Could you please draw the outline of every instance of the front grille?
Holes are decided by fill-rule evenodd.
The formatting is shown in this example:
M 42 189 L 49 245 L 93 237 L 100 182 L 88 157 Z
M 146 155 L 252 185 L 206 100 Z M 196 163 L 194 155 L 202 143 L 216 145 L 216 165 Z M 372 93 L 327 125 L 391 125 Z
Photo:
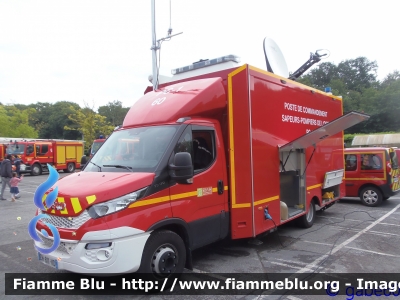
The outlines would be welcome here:
M 46 247 L 47 248 L 51 248 L 53 246 L 54 242 L 54 240 L 47 237 L 39 233 L 41 240 L 43 241 L 42 245 L 43 243 Z M 66 248 L 66 244 L 64 242 L 60 242 L 60 244 L 57 250 L 63 253 L 69 254 L 68 253 Z
M 55 227 L 69 229 L 77 229 L 90 219 L 91 219 L 87 211 L 85 209 L 81 214 L 75 217 L 65 217 L 53 215 L 42 212 L 41 213 L 46 215 L 50 217 L 51 218 L 45 218 L 41 219 L 42 222 L 54 225 Z

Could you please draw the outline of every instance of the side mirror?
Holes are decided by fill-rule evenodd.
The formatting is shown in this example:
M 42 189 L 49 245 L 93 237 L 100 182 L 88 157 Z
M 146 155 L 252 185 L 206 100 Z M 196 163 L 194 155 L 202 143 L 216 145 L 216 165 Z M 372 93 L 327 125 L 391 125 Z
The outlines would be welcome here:
M 194 174 L 191 156 L 190 153 L 186 152 L 178 152 L 180 153 L 176 153 L 174 159 L 174 163 L 169 165 L 169 173 L 172 179 L 176 180 L 179 183 L 188 183 L 187 180 L 193 178 L 193 174 Z

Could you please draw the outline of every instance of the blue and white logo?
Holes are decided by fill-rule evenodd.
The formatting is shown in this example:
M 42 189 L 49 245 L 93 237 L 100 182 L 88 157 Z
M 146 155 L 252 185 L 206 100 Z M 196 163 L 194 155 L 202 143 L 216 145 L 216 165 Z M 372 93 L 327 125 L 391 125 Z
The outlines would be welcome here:
M 46 210 L 52 206 L 57 198 L 58 194 L 58 187 L 55 187 L 53 191 L 48 194 L 45 200 L 45 206 L 43 203 L 43 197 L 48 190 L 58 181 L 59 177 L 58 171 L 51 166 L 52 165 L 47 164 L 49 175 L 48 179 L 37 188 L 34 195 L 34 204 L 41 210 Z M 60 234 L 55 226 L 44 221 L 45 224 L 50 230 L 54 239 L 52 247 L 48 248 L 41 248 L 35 245 L 35 247 L 40 253 L 44 254 L 48 254 L 52 252 L 57 249 L 60 243 Z M 30 235 L 35 241 L 43 243 L 43 242 L 36 232 L 36 226 L 37 222 L 41 219 L 50 218 L 47 214 L 39 214 L 31 220 L 28 226 L 28 230 Z M 43 236 L 48 237 L 46 230 L 42 229 L 41 232 Z

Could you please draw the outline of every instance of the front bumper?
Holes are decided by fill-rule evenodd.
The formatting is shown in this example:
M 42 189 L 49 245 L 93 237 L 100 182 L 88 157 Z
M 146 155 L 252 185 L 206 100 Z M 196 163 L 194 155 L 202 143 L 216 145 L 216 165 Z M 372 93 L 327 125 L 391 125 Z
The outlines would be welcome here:
M 51 260 L 57 260 L 57 266 L 59 270 L 65 270 L 77 273 L 90 274 L 115 274 L 136 272 L 139 269 L 144 248 L 147 240 L 151 232 L 144 232 L 141 230 L 129 227 L 114 228 L 116 229 L 89 232 L 84 235 L 81 241 L 66 240 L 62 240 L 57 250 L 43 256 Z M 44 243 L 35 242 L 35 246 L 42 248 L 49 248 L 52 244 L 52 239 L 45 237 L 38 232 Z M 98 249 L 86 249 L 87 244 L 95 244 L 106 244 L 106 246 Z
M 33 170 L 31 170 L 31 165 L 23 164 L 21 164 L 20 167 L 20 173 L 29 173 Z

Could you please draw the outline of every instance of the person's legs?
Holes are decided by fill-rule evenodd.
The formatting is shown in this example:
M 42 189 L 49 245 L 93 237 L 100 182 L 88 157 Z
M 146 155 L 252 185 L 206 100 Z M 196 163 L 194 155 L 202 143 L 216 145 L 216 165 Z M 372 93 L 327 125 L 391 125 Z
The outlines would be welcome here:
M 13 192 L 11 195 L 12 202 L 15 202 L 15 195 Z
M 9 182 L 10 178 L 8 178 L 2 177 L 2 184 L 0 198 L 2 200 L 7 200 L 4 197 L 4 191 L 7 184 L 10 186 Z
M 11 178 L 6 178 L 6 186 L 7 184 L 10 190 L 11 190 L 11 186 L 10 182 Z M 4 196 L 4 192 L 2 190 L 2 198 Z

